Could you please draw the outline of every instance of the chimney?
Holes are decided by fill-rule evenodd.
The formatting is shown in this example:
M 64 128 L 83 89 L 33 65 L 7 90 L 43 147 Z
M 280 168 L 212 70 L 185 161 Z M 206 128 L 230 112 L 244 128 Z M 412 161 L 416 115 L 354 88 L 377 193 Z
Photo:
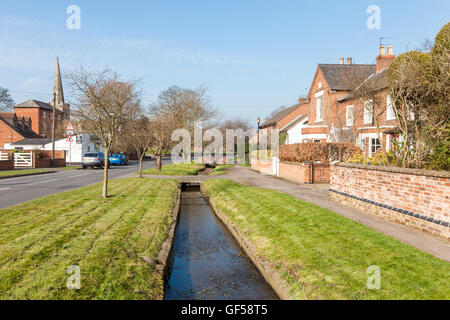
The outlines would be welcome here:
M 352 63 L 352 58 L 347 58 L 347 64 L 351 65 Z
M 393 46 L 391 45 L 389 45 L 387 49 L 387 55 L 390 56 L 394 55 L 393 52 Z
M 300 106 L 307 103 L 307 102 L 306 98 L 299 98 L 299 104 Z
M 343 65 L 344 63 L 344 59 L 342 56 L 340 59 L 340 64 Z
M 387 54 L 386 56 L 385 46 L 383 45 L 381 46 L 380 47 L 380 55 L 377 57 L 376 62 L 376 72 L 379 72 L 389 67 L 394 60 L 395 59 L 395 55 L 393 53 L 393 46 L 388 46 L 387 50 Z

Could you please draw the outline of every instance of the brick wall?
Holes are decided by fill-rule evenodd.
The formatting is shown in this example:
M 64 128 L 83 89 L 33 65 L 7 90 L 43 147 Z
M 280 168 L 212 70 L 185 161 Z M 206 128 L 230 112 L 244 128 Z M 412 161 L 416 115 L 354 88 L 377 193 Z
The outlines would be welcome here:
M 0 171 L 5 170 L 13 170 L 14 168 L 14 164 L 13 155 L 10 153 L 8 153 L 8 160 L 0 160 Z
M 330 164 L 308 163 L 299 163 L 280 161 L 278 171 L 280 178 L 299 184 L 318 183 L 329 183 L 330 171 Z M 267 175 L 273 175 L 273 162 L 268 160 L 259 160 L 253 159 L 251 167 L 254 170 Z
M 446 172 L 361 165 L 355 164 L 341 164 L 333 165 L 330 172 L 330 197 L 335 200 L 344 204 L 361 209 L 368 213 L 373 214 L 388 220 L 406 225 L 406 226 L 448 239 L 450 239 L 450 173 Z
M 252 169 L 259 172 L 264 174 L 271 175 L 273 174 L 272 162 L 271 160 L 253 159 L 252 158 L 251 167 Z

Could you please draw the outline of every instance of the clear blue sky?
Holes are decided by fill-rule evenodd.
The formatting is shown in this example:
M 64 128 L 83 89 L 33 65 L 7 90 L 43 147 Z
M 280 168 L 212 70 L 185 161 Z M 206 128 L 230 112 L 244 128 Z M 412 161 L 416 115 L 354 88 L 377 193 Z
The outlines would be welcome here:
M 379 38 L 383 35 L 387 44 L 392 44 L 396 54 L 421 46 L 425 39 L 433 39 L 441 27 L 450 20 L 450 2 L 446 0 L 408 1 L 404 0 L 386 1 L 364 0 L 330 1 L 198 0 L 121 1 L 89 0 L 20 0 L 2 0 L 0 15 L 0 86 L 10 89 L 17 103 L 31 98 L 50 101 L 56 55 L 60 57 L 62 72 L 73 69 L 81 65 L 96 69 L 107 67 L 119 72 L 125 78 L 141 78 L 146 102 L 154 101 L 159 93 L 173 84 L 192 89 L 202 85 L 208 86 L 213 105 L 229 118 L 238 116 L 254 120 L 258 116 L 263 117 L 280 106 L 295 104 L 299 96 L 304 95 L 309 87 L 318 63 L 338 63 L 339 57 L 352 57 L 355 63 L 374 63 L 378 52 Z M 74 4 L 81 8 L 81 30 L 66 29 L 67 7 Z M 369 16 L 366 12 L 368 5 L 378 5 L 381 9 L 381 30 L 370 30 L 365 26 Z

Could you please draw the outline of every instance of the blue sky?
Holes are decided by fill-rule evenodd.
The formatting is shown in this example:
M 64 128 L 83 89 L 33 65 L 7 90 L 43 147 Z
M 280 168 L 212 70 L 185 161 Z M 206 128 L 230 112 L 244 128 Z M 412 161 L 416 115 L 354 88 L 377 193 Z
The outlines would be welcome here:
M 338 63 L 340 57 L 352 57 L 355 63 L 375 63 L 380 37 L 386 37 L 385 44 L 392 44 L 396 54 L 420 47 L 425 39 L 433 39 L 441 27 L 450 20 L 450 2 L 446 0 L 408 1 L 404 0 L 386 1 L 364 0 L 330 1 L 198 0 L 123 1 L 51 0 L 2 0 L 0 15 L 0 86 L 10 89 L 16 103 L 31 99 L 50 101 L 56 55 L 60 57 L 62 71 L 69 71 L 81 65 L 96 69 L 108 67 L 120 73 L 125 78 L 142 79 L 141 84 L 147 104 L 155 100 L 161 91 L 173 85 L 190 88 L 207 85 L 214 106 L 227 118 L 244 117 L 254 122 L 257 116 L 263 117 L 280 106 L 295 104 L 298 98 L 307 92 L 318 63 Z M 81 10 L 81 30 L 66 29 L 67 9 L 69 5 L 78 5 Z M 381 10 L 381 30 L 370 30 L 365 26 L 369 16 L 366 12 L 368 5 L 378 5 Z

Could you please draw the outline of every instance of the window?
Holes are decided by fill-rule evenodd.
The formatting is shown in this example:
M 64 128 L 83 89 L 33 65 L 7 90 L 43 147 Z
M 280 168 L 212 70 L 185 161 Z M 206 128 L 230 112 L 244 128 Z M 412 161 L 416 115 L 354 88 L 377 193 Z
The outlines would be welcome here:
M 373 122 L 373 101 L 366 101 L 364 105 L 364 124 L 372 124 Z
M 50 119 L 53 119 L 53 113 L 50 112 L 49 115 L 50 113 Z
M 47 116 L 47 115 L 46 111 L 43 111 L 43 117 L 46 118 Z
M 316 98 L 316 122 L 320 122 L 323 121 L 323 107 L 324 99 L 323 95 Z
M 377 138 L 371 138 L 370 145 L 370 152 L 369 156 L 371 157 L 377 153 L 377 151 L 381 149 L 382 147 L 379 139 Z
M 315 143 L 319 143 L 322 141 L 319 139 L 313 139 L 313 142 Z
M 350 105 L 346 107 L 346 126 L 353 126 L 353 121 L 354 106 L 352 105 Z
M 392 120 L 396 119 L 396 118 L 393 106 L 391 100 L 390 96 L 388 94 L 387 99 L 386 117 L 386 120 Z

